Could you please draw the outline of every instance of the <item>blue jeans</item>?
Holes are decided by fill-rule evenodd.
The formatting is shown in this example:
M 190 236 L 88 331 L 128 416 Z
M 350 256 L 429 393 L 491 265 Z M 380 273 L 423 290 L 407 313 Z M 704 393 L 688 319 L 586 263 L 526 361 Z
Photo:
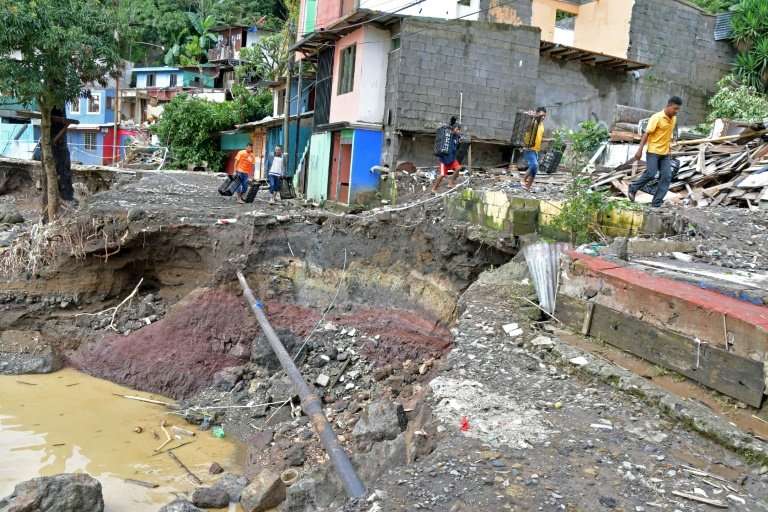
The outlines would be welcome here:
M 281 176 L 278 176 L 270 174 L 268 177 L 269 189 L 270 193 L 275 193 L 280 191 L 281 185 Z
M 670 187 L 672 176 L 672 160 L 670 155 L 660 155 L 652 153 L 647 153 L 646 159 L 647 165 L 645 172 L 629 186 L 630 193 L 635 193 L 640 190 L 654 179 L 658 173 L 658 184 L 654 194 L 651 206 L 658 207 L 662 206 L 664 199 Z
M 539 165 L 538 156 L 538 152 L 531 150 L 526 150 L 523 152 L 523 156 L 527 163 L 528 167 L 528 171 L 527 171 L 530 176 L 535 178 L 538 172 Z
M 243 193 L 243 194 L 247 193 L 248 187 L 248 174 L 240 172 L 236 172 L 236 176 L 240 181 L 240 186 L 235 192 Z

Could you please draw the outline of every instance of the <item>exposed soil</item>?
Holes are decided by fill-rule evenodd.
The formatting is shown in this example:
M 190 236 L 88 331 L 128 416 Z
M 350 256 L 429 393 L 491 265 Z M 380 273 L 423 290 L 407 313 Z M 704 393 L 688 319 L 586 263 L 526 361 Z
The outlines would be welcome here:
M 213 375 L 221 369 L 241 364 L 250 354 L 250 345 L 259 330 L 255 320 L 243 306 L 240 298 L 226 291 L 214 289 L 202 289 L 191 294 L 173 307 L 165 318 L 128 335 L 114 334 L 97 341 L 84 344 L 69 357 L 74 366 L 92 375 L 141 390 L 159 393 L 178 398 L 185 397 L 211 384 Z

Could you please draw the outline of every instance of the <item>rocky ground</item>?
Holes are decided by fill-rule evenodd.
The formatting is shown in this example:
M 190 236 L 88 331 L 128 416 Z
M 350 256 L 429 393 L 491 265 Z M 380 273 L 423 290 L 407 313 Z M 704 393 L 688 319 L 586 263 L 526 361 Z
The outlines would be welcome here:
M 120 180 L 111 190 L 90 197 L 80 208 L 98 234 L 84 239 L 82 253 L 57 269 L 46 268 L 10 285 L 0 301 L 0 372 L 54 371 L 63 361 L 110 380 L 180 399 L 178 413 L 197 430 L 219 429 L 248 443 L 246 474 L 222 476 L 219 483 L 165 507 L 164 512 L 189 512 L 240 500 L 249 512 L 273 503 L 295 512 L 334 510 L 375 512 L 493 510 L 638 511 L 708 511 L 707 502 L 730 510 L 768 511 L 768 460 L 738 455 L 695 432 L 677 416 L 665 414 L 644 396 L 627 394 L 584 372 L 581 356 L 562 359 L 552 350 L 561 340 L 537 310 L 519 297 L 533 297 L 523 262 L 510 261 L 516 248 L 494 249 L 473 238 L 468 227 L 446 219 L 439 200 L 403 213 L 371 212 L 349 215 L 329 212 L 295 201 L 270 206 L 263 196 L 245 207 L 215 195 L 216 177 L 170 172 Z M 287 378 L 264 341 L 234 282 L 232 268 L 244 269 L 258 295 L 264 298 L 270 320 L 306 378 L 321 396 L 326 414 L 370 489 L 364 500 L 347 502 Z M 694 257 L 719 266 L 764 269 L 765 218 L 732 211 L 676 210 L 681 239 L 702 242 Z M 516 182 L 498 172 L 477 178 L 480 187 L 514 188 Z M 415 184 L 401 199 L 422 200 L 430 196 L 417 177 L 402 175 Z M 543 177 L 533 196 L 557 186 L 555 177 Z M 55 290 L 81 286 L 92 293 L 66 293 Z M 297 482 L 285 488 L 286 471 L 295 471 Z M 72 273 L 82 276 L 73 286 Z

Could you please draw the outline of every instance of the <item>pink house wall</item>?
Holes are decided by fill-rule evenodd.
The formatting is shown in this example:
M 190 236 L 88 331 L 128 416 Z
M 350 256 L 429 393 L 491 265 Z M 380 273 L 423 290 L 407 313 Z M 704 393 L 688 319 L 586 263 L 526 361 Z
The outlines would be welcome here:
M 333 75 L 332 96 L 330 112 L 330 123 L 345 121 L 353 122 L 358 119 L 359 106 L 361 101 L 360 94 L 361 89 L 360 85 L 360 81 L 363 58 L 364 46 L 360 44 L 364 38 L 364 28 L 362 27 L 343 37 L 337 41 L 334 56 Z M 353 44 L 357 44 L 355 64 L 354 82 L 353 91 L 342 95 L 338 95 L 339 77 L 339 69 L 341 61 L 341 54 L 343 50 Z
M 327 27 L 331 23 L 339 19 L 341 15 L 342 4 L 342 0 L 318 0 L 317 5 L 317 10 L 315 28 L 316 30 Z
M 341 122 L 379 124 L 383 123 L 385 102 L 385 90 L 387 77 L 388 57 L 392 37 L 388 31 L 369 26 L 363 26 L 337 41 L 334 56 L 333 86 L 329 122 Z M 353 44 L 357 44 L 353 90 L 343 95 L 337 95 L 340 75 L 341 54 L 343 50 Z

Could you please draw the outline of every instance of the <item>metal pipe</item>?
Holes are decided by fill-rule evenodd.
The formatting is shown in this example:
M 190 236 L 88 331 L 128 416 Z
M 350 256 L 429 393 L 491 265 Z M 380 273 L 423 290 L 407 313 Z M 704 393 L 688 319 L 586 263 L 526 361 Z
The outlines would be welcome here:
M 359 478 L 346 453 L 340 445 L 336 436 L 323 412 L 320 399 L 309 387 L 267 319 L 263 304 L 255 298 L 243 274 L 238 270 L 237 275 L 245 297 L 256 317 L 265 335 L 282 366 L 286 372 L 301 400 L 303 411 L 307 414 L 329 457 L 349 497 L 360 498 L 365 495 L 365 486 Z

